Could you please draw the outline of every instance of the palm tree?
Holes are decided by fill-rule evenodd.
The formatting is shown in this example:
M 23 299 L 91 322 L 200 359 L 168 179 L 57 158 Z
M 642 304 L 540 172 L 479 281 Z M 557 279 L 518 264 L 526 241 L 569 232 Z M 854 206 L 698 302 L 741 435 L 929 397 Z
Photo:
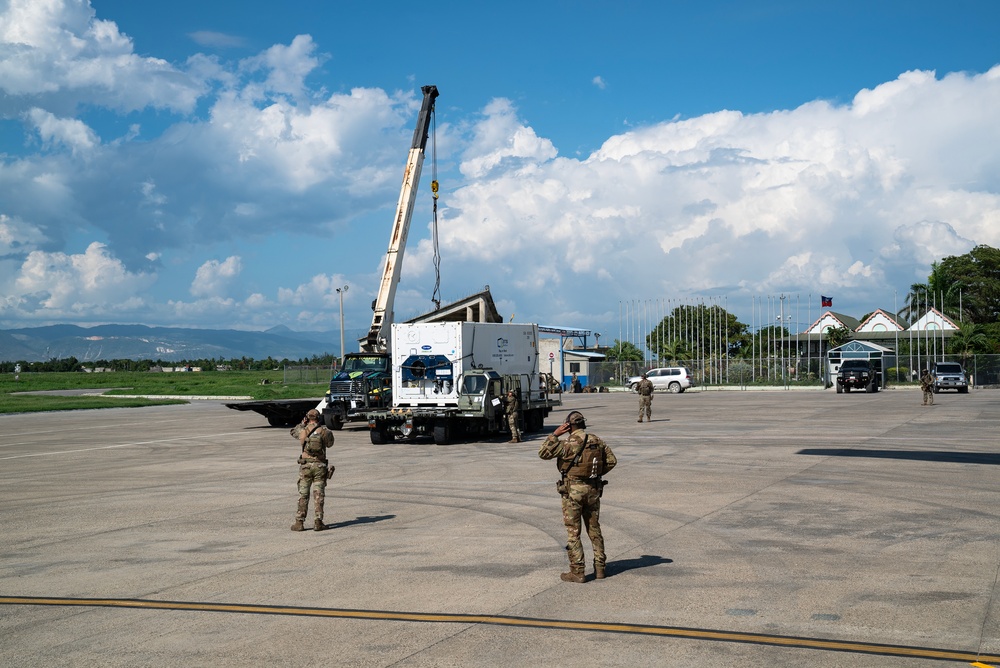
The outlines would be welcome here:
M 926 309 L 929 301 L 930 286 L 926 283 L 915 283 L 910 286 L 909 292 L 906 296 L 904 306 L 897 315 L 911 325 Z
M 637 346 L 627 341 L 623 342 L 615 339 L 613 345 L 609 347 L 605 353 L 607 359 L 615 361 L 643 361 L 643 353 Z
M 931 264 L 931 272 L 926 283 L 915 283 L 911 285 L 904 306 L 897 315 L 912 325 L 914 321 L 931 307 L 936 307 L 943 314 L 959 315 L 954 319 L 961 319 L 959 309 L 961 299 L 962 285 L 961 281 L 955 279 L 946 271 L 938 261 Z
M 660 353 L 667 360 L 669 365 L 676 365 L 678 361 L 689 359 L 690 352 L 685 342 L 680 339 L 675 339 L 662 345 Z
M 974 323 L 970 322 L 965 322 L 960 325 L 960 329 L 952 335 L 949 344 L 949 349 L 951 353 L 960 355 L 964 364 L 974 353 L 988 351 L 989 343 L 989 339 L 983 329 Z

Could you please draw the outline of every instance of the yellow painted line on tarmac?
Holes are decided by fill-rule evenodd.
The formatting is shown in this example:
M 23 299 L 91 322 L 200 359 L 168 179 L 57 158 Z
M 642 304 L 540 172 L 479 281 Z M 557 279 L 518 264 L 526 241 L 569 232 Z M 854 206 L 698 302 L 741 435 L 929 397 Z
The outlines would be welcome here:
M 494 615 L 419 613 L 412 612 L 233 604 L 135 599 L 30 597 L 0 596 L 0 604 L 125 608 L 239 613 L 246 614 L 283 615 L 388 621 L 402 621 L 467 624 L 486 624 L 503 626 L 634 634 L 700 640 L 740 643 L 887 656 L 974 662 L 974 666 L 991 668 L 980 661 L 1000 662 L 1000 655 L 985 655 L 957 650 L 751 633 L 679 627 L 563 620 Z

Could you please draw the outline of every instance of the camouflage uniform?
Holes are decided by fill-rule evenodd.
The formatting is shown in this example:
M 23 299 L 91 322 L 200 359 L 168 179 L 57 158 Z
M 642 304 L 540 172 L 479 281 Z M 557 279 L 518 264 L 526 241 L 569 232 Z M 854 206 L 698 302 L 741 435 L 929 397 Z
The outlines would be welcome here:
M 934 377 L 925 369 L 920 379 L 920 386 L 923 393 L 923 398 L 922 405 L 934 405 L 933 389 Z
M 291 525 L 293 531 L 303 530 L 303 523 L 306 518 L 311 490 L 314 503 L 314 530 L 322 530 L 326 528 L 323 520 L 324 512 L 325 490 L 328 477 L 328 466 L 331 471 L 333 466 L 328 464 L 326 450 L 334 444 L 334 434 L 324 426 L 318 423 L 318 412 L 315 419 L 311 418 L 291 429 L 289 434 L 301 443 L 302 450 L 298 460 L 299 466 L 298 488 L 299 496 L 295 524 Z
M 511 442 L 522 442 L 522 436 L 518 425 L 520 408 L 520 401 L 515 392 L 508 392 L 505 398 L 505 410 L 507 421 L 511 436 Z
M 642 380 L 637 384 L 636 389 L 639 394 L 639 417 L 638 422 L 642 423 L 644 413 L 647 421 L 651 421 L 651 401 L 654 388 L 653 383 L 644 376 Z
M 565 491 L 561 492 L 563 520 L 567 530 L 567 548 L 571 572 L 562 576 L 563 581 L 584 582 L 584 553 L 581 537 L 581 519 L 593 546 L 595 574 L 597 578 L 603 578 L 606 561 L 605 545 L 599 521 L 602 486 L 601 476 L 615 467 L 617 460 L 610 447 L 600 438 L 585 431 L 584 424 L 573 424 L 571 434 L 563 441 L 551 433 L 542 444 L 538 452 L 539 458 L 547 460 L 556 458 L 558 467 L 563 476 Z M 585 447 L 591 451 L 590 462 L 576 461 Z

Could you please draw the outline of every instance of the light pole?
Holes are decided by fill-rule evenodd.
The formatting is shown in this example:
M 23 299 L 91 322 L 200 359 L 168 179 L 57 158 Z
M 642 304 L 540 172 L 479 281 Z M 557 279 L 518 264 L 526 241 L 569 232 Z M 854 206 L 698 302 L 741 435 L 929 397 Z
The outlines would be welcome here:
M 779 310 L 779 314 L 776 319 L 778 323 L 781 346 L 780 357 L 782 368 L 782 378 L 783 386 L 787 387 L 786 375 L 787 367 L 785 359 L 786 347 L 786 337 L 785 322 L 791 323 L 791 315 L 787 316 L 787 321 L 784 312 L 784 302 L 787 297 L 782 294 L 779 299 L 780 303 Z
M 341 288 L 335 288 L 339 296 L 340 310 L 340 363 L 342 368 L 344 363 L 345 345 L 344 323 L 343 306 L 343 296 L 348 290 L 349 286 L 346 285 Z

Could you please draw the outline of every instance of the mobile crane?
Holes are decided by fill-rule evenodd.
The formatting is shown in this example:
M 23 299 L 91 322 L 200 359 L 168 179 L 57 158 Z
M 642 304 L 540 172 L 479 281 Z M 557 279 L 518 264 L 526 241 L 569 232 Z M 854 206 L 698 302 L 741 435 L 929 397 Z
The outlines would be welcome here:
M 332 378 L 329 390 L 317 408 L 322 413 L 325 424 L 332 429 L 340 429 L 346 421 L 367 420 L 367 411 L 384 408 L 390 405 L 392 388 L 389 343 L 394 315 L 393 309 L 406 243 L 425 155 L 426 146 L 438 91 L 436 86 L 423 86 L 422 91 L 424 96 L 404 171 L 402 184 L 378 293 L 373 303 L 373 316 L 368 334 L 360 343 L 360 353 L 345 354 L 341 370 Z M 432 183 L 436 213 L 437 180 Z
M 347 421 L 365 421 L 370 410 L 391 406 L 392 383 L 389 350 L 392 325 L 394 319 L 393 306 L 401 271 L 403 257 L 425 156 L 425 151 L 435 108 L 435 101 L 439 94 L 436 85 L 422 86 L 423 98 L 407 159 L 380 285 L 376 298 L 372 303 L 373 315 L 369 332 L 360 342 L 360 352 L 345 354 L 341 367 L 331 380 L 328 392 L 317 406 L 314 400 L 251 401 L 225 405 L 236 410 L 252 410 L 265 416 L 272 426 L 296 424 L 311 407 L 319 410 L 327 427 L 339 431 Z M 436 179 L 432 182 L 435 222 L 437 208 L 438 186 Z

